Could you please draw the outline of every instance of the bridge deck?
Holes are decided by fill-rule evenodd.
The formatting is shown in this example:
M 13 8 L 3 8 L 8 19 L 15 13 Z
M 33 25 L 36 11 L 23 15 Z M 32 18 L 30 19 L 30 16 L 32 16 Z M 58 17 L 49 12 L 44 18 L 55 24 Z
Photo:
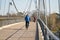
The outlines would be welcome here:
M 21 22 L 15 25 L 13 25 L 11 26 L 0 30 L 0 40 L 35 40 L 36 30 L 36 23 L 32 22 L 30 22 L 30 26 L 29 26 L 28 30 L 26 30 L 24 22 Z

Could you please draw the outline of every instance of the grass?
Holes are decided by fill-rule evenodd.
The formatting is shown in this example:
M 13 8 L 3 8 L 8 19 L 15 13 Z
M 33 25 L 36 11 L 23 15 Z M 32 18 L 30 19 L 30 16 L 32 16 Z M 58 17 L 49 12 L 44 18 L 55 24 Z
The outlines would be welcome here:
M 55 29 L 50 30 L 54 33 L 55 33 L 60 29 L 57 27 L 55 27 Z

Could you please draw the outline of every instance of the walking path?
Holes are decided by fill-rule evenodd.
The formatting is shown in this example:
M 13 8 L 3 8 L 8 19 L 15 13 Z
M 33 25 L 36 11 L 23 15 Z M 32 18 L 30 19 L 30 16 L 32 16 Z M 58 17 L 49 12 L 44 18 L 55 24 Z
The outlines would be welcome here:
M 25 27 L 25 23 L 23 22 L 19 22 L 21 23 L 17 23 L 16 25 L 13 25 L 9 27 L 2 29 L 0 29 L 0 40 L 35 40 L 36 32 L 36 23 L 32 22 L 31 21 L 28 29 L 28 31 Z

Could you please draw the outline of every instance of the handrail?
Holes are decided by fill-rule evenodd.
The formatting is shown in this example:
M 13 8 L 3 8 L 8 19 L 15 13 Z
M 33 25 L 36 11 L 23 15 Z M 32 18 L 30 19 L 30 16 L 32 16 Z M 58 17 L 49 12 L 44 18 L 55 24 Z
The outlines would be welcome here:
M 42 30 L 38 21 L 37 22 L 38 28 L 39 40 L 44 40 L 44 38 Z
M 40 25 L 38 21 L 36 21 L 36 31 L 35 40 L 44 40 L 44 38 Z
M 51 36 L 54 40 L 59 40 L 59 38 L 53 34 L 45 24 L 41 19 L 38 20 L 42 22 L 41 23 L 45 26 L 44 27 L 47 31 L 47 35 Z
M 38 25 L 36 21 L 36 31 L 35 40 L 39 40 L 39 34 Z

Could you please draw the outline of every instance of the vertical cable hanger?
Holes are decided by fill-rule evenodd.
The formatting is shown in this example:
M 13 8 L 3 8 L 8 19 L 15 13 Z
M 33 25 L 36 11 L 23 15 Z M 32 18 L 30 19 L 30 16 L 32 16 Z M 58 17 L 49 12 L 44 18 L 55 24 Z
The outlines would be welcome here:
M 3 15 L 5 13 L 6 1 L 7 0 L 5 0 L 4 4 L 4 8 Z
M 43 5 L 44 13 L 44 17 L 45 20 L 45 5 L 45 1 L 43 0 Z M 44 19 L 44 24 L 45 23 L 46 19 L 45 21 Z
M 51 11 L 50 0 L 49 1 L 49 25 L 50 23 L 50 15 Z
M 30 11 L 32 0 L 30 0 L 30 2 L 27 10 Z
M 28 7 L 26 11 L 30 11 L 32 0 L 30 0 L 29 6 Z M 25 12 L 25 14 L 26 14 L 26 13 Z
M 27 14 L 25 13 L 27 9 L 28 1 L 30 0 L 27 0 L 27 1 L 24 11 L 23 12 L 25 16 Z
M 0 10 L 1 8 L 2 0 L 0 0 Z
M 58 8 L 59 11 L 59 15 L 60 13 L 60 0 L 58 0 L 58 4 L 59 10 Z
M 34 0 L 35 6 L 36 10 L 37 8 L 37 0 Z
M 27 9 L 28 1 L 30 0 L 28 0 L 25 7 L 24 11 L 28 10 Z

